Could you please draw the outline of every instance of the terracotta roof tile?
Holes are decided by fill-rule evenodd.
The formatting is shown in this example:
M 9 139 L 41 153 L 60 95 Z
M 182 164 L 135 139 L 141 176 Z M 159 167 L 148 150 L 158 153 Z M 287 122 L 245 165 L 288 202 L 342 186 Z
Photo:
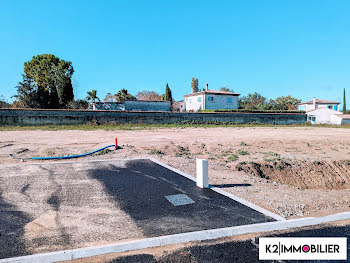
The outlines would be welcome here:
M 224 95 L 239 96 L 240 94 L 233 92 L 227 91 L 211 90 L 207 90 L 199 92 L 198 92 L 186 95 L 183 97 L 195 96 L 203 94 L 211 94 L 220 95 Z
M 325 100 L 320 99 L 316 99 L 316 103 L 321 104 L 340 104 L 340 102 Z M 312 99 L 311 101 L 304 102 L 299 104 L 299 105 L 308 104 L 313 104 L 313 103 Z

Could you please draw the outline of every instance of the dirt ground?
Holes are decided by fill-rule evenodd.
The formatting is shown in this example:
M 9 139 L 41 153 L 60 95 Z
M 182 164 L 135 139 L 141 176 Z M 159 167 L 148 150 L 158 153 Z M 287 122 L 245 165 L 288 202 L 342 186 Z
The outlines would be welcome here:
M 147 157 L 152 157 L 183 171 L 195 176 L 195 158 L 204 158 L 209 160 L 210 183 L 262 207 L 288 218 L 319 216 L 342 212 L 350 210 L 350 129 L 314 127 L 290 127 L 221 128 L 163 128 L 147 130 L 112 131 L 98 130 L 91 131 L 73 130 L 47 131 L 0 131 L 0 165 L 19 162 L 21 161 L 11 158 L 9 154 L 23 157 L 67 155 L 84 153 L 114 143 L 114 138 L 118 137 L 119 144 L 123 148 L 118 150 L 105 151 L 90 157 L 81 158 L 78 160 L 103 159 L 119 159 Z M 29 159 L 28 162 L 38 162 Z

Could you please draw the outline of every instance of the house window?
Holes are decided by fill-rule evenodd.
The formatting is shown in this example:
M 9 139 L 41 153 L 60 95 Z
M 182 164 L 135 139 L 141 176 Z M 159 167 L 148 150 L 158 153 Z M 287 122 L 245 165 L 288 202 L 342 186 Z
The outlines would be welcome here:
M 316 120 L 316 116 L 308 116 L 308 121 L 311 122 L 315 122 Z
M 190 97 L 189 102 L 190 103 L 192 103 L 192 99 Z
M 336 105 L 334 105 L 334 110 L 337 111 L 338 110 L 338 106 Z
M 232 103 L 232 98 L 227 98 L 227 103 Z
M 208 101 L 214 102 L 212 101 L 214 101 L 214 97 L 212 96 L 208 96 Z
M 332 105 L 328 105 L 329 110 L 330 109 L 333 109 L 333 106 Z
M 197 100 L 199 102 L 201 102 L 201 97 L 198 97 Z

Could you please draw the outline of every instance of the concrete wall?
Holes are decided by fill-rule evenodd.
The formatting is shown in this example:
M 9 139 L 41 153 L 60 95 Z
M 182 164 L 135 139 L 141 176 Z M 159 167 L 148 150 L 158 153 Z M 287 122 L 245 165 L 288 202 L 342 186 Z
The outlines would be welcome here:
M 348 125 L 350 124 L 350 119 L 348 118 L 344 119 L 346 118 L 343 118 L 341 124 Z
M 195 122 L 199 123 L 214 122 L 221 122 L 244 123 L 256 122 L 268 124 L 298 124 L 305 123 L 307 119 L 306 114 L 297 113 L 295 114 L 280 114 L 236 113 L 184 113 L 162 112 L 138 112 L 116 111 L 62 110 L 28 110 L 0 109 L 0 125 L 32 125 L 55 124 L 63 125 L 74 124 L 82 124 L 96 121 L 101 124 L 106 123 L 113 123 L 118 124 L 127 123 L 164 124 L 168 124 L 180 122 Z

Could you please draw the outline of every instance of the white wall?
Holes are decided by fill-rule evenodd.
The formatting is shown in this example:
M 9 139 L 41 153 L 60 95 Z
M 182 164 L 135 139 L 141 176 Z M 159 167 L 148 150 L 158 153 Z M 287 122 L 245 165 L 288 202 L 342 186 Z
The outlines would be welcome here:
M 337 111 L 323 107 L 309 112 L 307 112 L 308 117 L 311 116 L 315 116 L 316 118 L 316 124 L 324 124 L 328 123 L 331 124 L 332 122 L 332 115 L 339 114 L 343 114 L 338 111 Z
M 202 94 L 199 95 L 186 97 L 185 98 L 185 105 L 186 111 L 192 111 L 196 112 L 205 108 L 203 108 L 203 103 L 204 95 Z
M 298 106 L 298 110 L 307 111 L 313 110 L 314 109 L 313 104 L 303 104 Z M 320 104 L 316 103 L 316 108 L 328 108 L 328 106 L 332 106 L 333 111 L 334 110 L 336 105 L 337 107 L 337 111 L 340 111 L 339 106 L 338 104 Z
M 341 125 L 342 123 L 342 119 L 341 117 L 336 115 L 332 115 L 331 118 L 331 123 L 334 124 Z
M 342 124 L 348 124 L 346 125 L 350 124 L 350 119 L 348 118 L 342 118 L 341 116 L 333 115 L 332 114 L 331 119 L 333 124 L 341 125 Z

